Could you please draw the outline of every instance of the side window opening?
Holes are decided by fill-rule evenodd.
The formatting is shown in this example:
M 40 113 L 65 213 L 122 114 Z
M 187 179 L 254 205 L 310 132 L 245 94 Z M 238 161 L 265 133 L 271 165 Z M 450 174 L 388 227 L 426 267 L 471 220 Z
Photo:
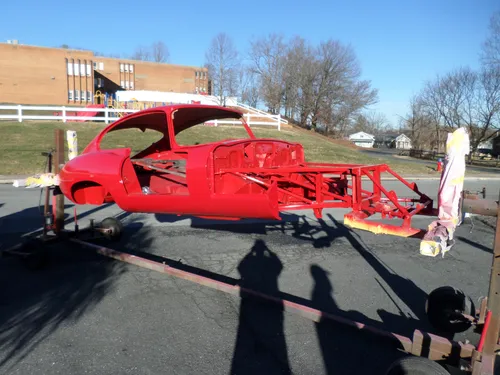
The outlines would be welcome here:
M 100 143 L 100 149 L 130 148 L 132 157 L 158 151 L 169 151 L 170 145 L 165 114 L 162 112 L 160 113 L 153 113 L 132 118 L 124 121 L 115 128 L 105 134 Z

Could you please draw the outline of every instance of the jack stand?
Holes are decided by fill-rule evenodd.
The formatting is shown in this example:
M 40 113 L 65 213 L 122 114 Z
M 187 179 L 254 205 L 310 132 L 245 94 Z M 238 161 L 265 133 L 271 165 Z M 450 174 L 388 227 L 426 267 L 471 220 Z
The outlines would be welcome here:
M 117 220 L 113 218 L 106 218 L 107 225 L 96 225 L 92 218 L 90 228 L 80 229 L 78 224 L 75 206 L 74 213 L 74 218 L 75 222 L 74 231 L 69 231 L 65 229 L 64 211 L 65 199 L 58 186 L 45 186 L 45 198 L 43 214 L 42 229 L 41 234 L 28 236 L 18 244 L 8 249 L 0 251 L 0 256 L 16 256 L 20 258 L 29 269 L 37 269 L 41 268 L 47 264 L 48 256 L 46 245 L 61 240 L 65 240 L 72 237 L 77 238 L 89 232 L 92 234 L 91 239 L 101 238 L 95 234 L 98 233 L 103 237 L 110 239 L 117 239 L 121 234 L 121 224 L 116 224 Z M 64 164 L 65 160 L 64 155 L 64 135 L 62 129 L 56 129 L 55 134 L 55 142 L 56 148 L 47 152 L 43 152 L 41 155 L 47 157 L 47 167 L 48 173 L 58 173 Z

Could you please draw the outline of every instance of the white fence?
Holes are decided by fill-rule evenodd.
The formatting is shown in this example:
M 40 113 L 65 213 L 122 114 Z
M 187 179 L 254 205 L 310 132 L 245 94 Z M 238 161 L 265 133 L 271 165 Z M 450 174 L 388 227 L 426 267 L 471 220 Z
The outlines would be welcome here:
M 24 106 L 20 105 L 12 106 L 0 106 L 0 120 L 16 120 L 20 122 L 24 120 L 62 120 L 63 122 L 72 121 L 103 121 L 107 124 L 111 122 L 115 121 L 119 118 L 118 113 L 130 113 L 137 112 L 137 110 L 127 109 L 99 108 L 74 107 L 56 106 Z M 104 113 L 104 117 L 90 116 L 80 116 L 68 115 L 68 112 L 93 112 Z M 25 111 L 49 111 L 53 112 L 52 115 L 42 115 L 38 114 L 34 115 L 28 115 L 22 112 Z M 2 114 L 1 110 L 13 110 L 17 111 L 17 114 Z M 60 111 L 55 114 L 54 111 Z
M 259 117 L 279 118 L 280 122 L 286 124 L 288 124 L 288 120 L 284 119 L 282 119 L 280 115 L 271 115 L 268 113 L 259 109 L 250 106 L 243 103 L 239 103 L 235 104 L 239 107 L 244 109 L 255 113 L 260 115 Z
M 26 120 L 53 120 L 66 122 L 69 121 L 90 121 L 94 122 L 103 121 L 107 124 L 115 121 L 120 118 L 119 114 L 125 114 L 138 112 L 140 110 L 134 109 L 93 108 L 79 107 L 51 106 L 33 106 L 11 105 L 0 105 L 0 120 L 16 120 L 19 122 Z M 280 115 L 271 115 L 264 112 L 261 114 L 250 114 L 248 113 L 244 115 L 246 123 L 250 126 L 254 125 L 263 126 L 273 126 L 280 130 L 283 120 Z M 234 125 L 241 125 L 241 121 L 235 120 L 213 120 L 204 124 L 214 126 L 231 124 Z M 67 115 L 76 112 L 91 112 L 104 113 L 104 116 L 87 116 Z M 26 111 L 49 112 L 53 112 L 49 115 L 33 114 L 35 115 L 26 114 Z M 11 114 L 2 114 L 2 111 L 14 111 L 17 113 Z
M 281 126 L 282 120 L 280 115 L 272 115 L 266 114 L 266 116 L 258 114 L 252 115 L 254 114 L 244 114 L 245 121 L 248 126 L 256 125 L 261 126 L 276 126 L 279 132 L 281 130 Z M 241 124 L 241 121 L 234 120 L 214 120 L 205 122 L 206 125 L 219 126 L 217 125 Z M 262 121 L 262 119 L 269 119 L 269 121 Z

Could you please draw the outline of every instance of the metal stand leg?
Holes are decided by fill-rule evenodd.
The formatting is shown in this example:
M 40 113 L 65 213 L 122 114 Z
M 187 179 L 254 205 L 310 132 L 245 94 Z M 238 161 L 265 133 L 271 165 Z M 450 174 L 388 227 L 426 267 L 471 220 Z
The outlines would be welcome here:
M 500 332 L 500 195 L 499 197 L 496 215 L 497 219 L 493 250 L 493 256 L 491 269 L 489 291 L 487 299 L 487 309 L 485 322 L 483 327 L 483 331 L 480 343 L 477 350 L 474 354 L 472 363 L 473 375 L 490 375 L 494 374 L 494 369 L 496 356 L 496 352 L 499 348 L 498 344 Z

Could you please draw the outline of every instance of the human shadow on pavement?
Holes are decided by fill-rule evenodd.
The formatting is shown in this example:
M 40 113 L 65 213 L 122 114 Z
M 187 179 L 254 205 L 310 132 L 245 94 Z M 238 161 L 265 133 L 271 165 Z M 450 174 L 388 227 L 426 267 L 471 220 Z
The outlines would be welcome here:
M 274 223 L 263 221 L 259 221 L 246 225 L 239 223 L 229 224 L 221 222 L 206 223 L 203 219 L 194 222 L 190 227 L 236 233 L 269 235 L 277 232 L 290 235 L 297 239 L 311 242 L 314 248 L 330 248 L 334 242 L 345 243 L 349 249 L 354 249 L 379 275 L 374 280 L 392 301 L 399 313 L 394 314 L 382 309 L 377 310 L 382 322 L 370 320 L 370 323 L 381 328 L 392 330 L 401 334 L 412 335 L 415 329 L 437 334 L 452 339 L 453 335 L 449 333 L 436 331 L 428 322 L 425 310 L 425 303 L 428 295 L 411 280 L 400 275 L 378 257 L 371 247 L 362 241 L 359 235 L 328 214 L 328 223 L 322 219 L 311 219 L 304 215 L 286 214 L 281 222 Z M 412 314 L 405 313 L 401 303 L 407 306 Z M 395 293 L 397 299 L 393 298 Z M 365 319 L 362 323 L 367 323 Z
M 223 290 L 240 286 L 240 305 L 237 331 L 230 368 L 230 374 L 287 374 L 292 372 L 284 332 L 284 310 L 310 318 L 304 320 L 305 327 L 312 324 L 310 314 L 316 314 L 318 340 L 328 373 L 357 374 L 361 373 L 382 374 L 393 361 L 405 353 L 396 350 L 403 347 L 397 342 L 374 334 L 361 325 L 355 326 L 357 321 L 381 330 L 385 328 L 382 322 L 371 319 L 359 312 L 352 310 L 346 311 L 339 308 L 332 297 L 333 287 L 327 276 L 318 267 L 312 270 L 312 278 L 316 281 L 311 300 L 278 290 L 278 278 L 284 267 L 277 254 L 273 252 L 263 240 L 257 239 L 251 249 L 238 264 L 239 280 L 228 276 L 190 265 L 163 255 L 149 254 L 148 244 L 154 236 L 154 230 L 146 229 L 128 235 L 127 243 L 134 243 L 127 252 L 162 264 L 168 268 L 168 272 L 192 281 L 194 277 L 186 275 L 182 276 L 178 271 L 184 271 L 216 281 L 212 287 Z M 302 305 L 298 310 L 294 308 L 290 309 L 290 303 Z M 228 285 L 224 288 L 216 282 L 223 282 Z M 206 280 L 199 280 L 201 284 L 206 284 Z
M 241 276 L 240 280 L 241 294 L 238 328 L 230 374 L 291 374 L 284 333 L 284 308 L 282 303 L 276 303 L 264 300 L 246 292 L 245 289 L 250 289 L 273 296 L 277 296 L 279 292 L 278 283 L 278 278 L 283 268 L 282 264 L 277 255 L 270 250 L 262 240 L 256 240 L 254 246 L 238 265 L 238 270 Z
M 405 354 L 397 350 L 382 338 L 374 335 L 365 335 L 362 329 L 357 331 L 346 325 L 339 324 L 328 318 L 331 314 L 340 316 L 344 315 L 356 322 L 370 321 L 365 315 L 357 311 L 342 311 L 338 306 L 333 296 L 334 289 L 329 277 L 329 272 L 320 266 L 313 263 L 310 267 L 310 272 L 314 282 L 311 298 L 312 305 L 324 312 L 315 324 L 316 333 L 323 361 L 324 368 L 327 375 L 340 374 L 350 374 L 354 375 L 362 373 L 377 374 L 385 373 L 391 363 Z
M 378 313 L 385 329 L 409 336 L 417 329 L 436 334 L 452 339 L 454 335 L 448 332 L 440 332 L 433 328 L 428 321 L 425 309 L 427 294 L 411 280 L 400 275 L 378 257 L 372 249 L 362 241 L 361 237 L 330 215 L 327 215 L 333 225 L 328 224 L 322 219 L 317 220 L 319 225 L 311 225 L 305 217 L 304 224 L 295 226 L 294 236 L 300 239 L 312 241 L 315 248 L 330 247 L 335 240 L 345 240 L 376 272 L 380 278 L 374 280 L 384 291 L 399 311 L 398 315 L 379 308 Z M 398 303 L 391 295 L 390 290 L 405 305 L 409 308 L 413 316 L 406 314 Z M 317 235 L 321 236 L 312 237 L 311 233 Z
M 216 281 L 228 284 L 228 289 L 232 286 L 240 287 L 240 304 L 237 331 L 230 368 L 230 374 L 288 374 L 292 373 L 284 332 L 285 310 L 289 310 L 290 303 L 302 305 L 299 311 L 292 308 L 293 312 L 300 315 L 314 314 L 319 318 L 314 318 L 320 350 L 324 360 L 324 365 L 327 374 L 357 374 L 361 373 L 382 374 L 394 360 L 405 354 L 399 351 L 403 347 L 397 342 L 374 334 L 361 325 L 354 327 L 357 321 L 379 329 L 384 329 L 383 323 L 373 320 L 354 310 L 345 311 L 340 309 L 333 298 L 333 287 L 326 273 L 316 266 L 311 268 L 312 277 L 315 283 L 311 299 L 305 298 L 280 291 L 278 287 L 278 278 L 284 267 L 277 254 L 273 252 L 263 240 L 257 239 L 252 248 L 238 264 L 239 279 L 209 271 L 163 256 L 146 253 L 149 249 L 141 241 L 149 241 L 151 234 L 146 230 L 141 233 L 132 234 L 130 239 L 135 238 L 133 248 L 126 252 L 131 254 L 155 261 L 173 269 L 169 270 L 179 276 L 178 270 L 184 271 Z M 315 324 L 311 320 L 305 319 L 304 325 Z M 307 344 L 306 352 L 315 349 Z M 212 287 L 224 290 L 219 284 Z M 192 280 L 192 276 L 180 276 Z

